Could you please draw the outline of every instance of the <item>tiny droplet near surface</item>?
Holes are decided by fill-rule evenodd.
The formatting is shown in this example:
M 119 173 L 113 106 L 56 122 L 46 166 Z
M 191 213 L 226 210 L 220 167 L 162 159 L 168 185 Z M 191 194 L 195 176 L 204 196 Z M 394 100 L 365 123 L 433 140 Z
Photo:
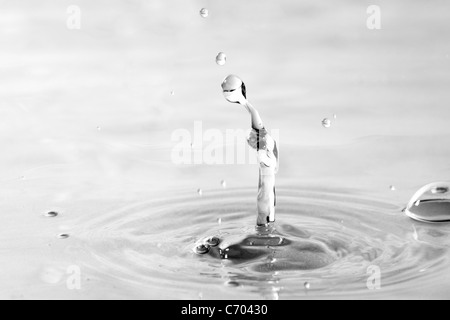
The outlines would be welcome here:
M 311 284 L 309 282 L 305 282 L 304 285 L 305 289 L 308 290 L 311 288 Z
M 211 247 L 215 247 L 219 245 L 221 241 L 220 240 L 218 237 L 211 237 L 207 239 L 206 238 L 205 244 L 211 246 Z
M 218 218 L 217 221 L 219 225 L 222 224 L 222 219 L 220 218 Z
M 58 216 L 59 215 L 58 213 L 54 211 L 52 211 L 45 213 L 45 215 L 43 216 L 53 218 Z
M 431 191 L 432 194 L 443 194 L 448 192 L 449 190 L 449 188 L 445 187 L 434 187 L 436 188 L 432 188 Z
M 202 8 L 200 11 L 200 13 L 201 17 L 206 18 L 209 16 L 209 10 L 205 8 Z
M 175 95 L 175 91 L 171 91 L 171 95 L 174 96 Z
M 221 181 L 221 186 L 224 188 L 228 187 L 227 186 L 227 182 L 224 180 Z
M 216 63 L 220 66 L 224 66 L 225 65 L 227 61 L 227 57 L 225 53 L 221 52 L 217 55 L 216 59 Z
M 393 185 L 391 185 L 390 188 L 391 191 L 396 191 L 396 187 Z
M 202 189 L 198 189 L 197 192 L 199 196 L 202 196 L 203 194 L 203 190 Z
M 327 118 L 325 118 L 324 120 L 323 118 L 322 125 L 324 128 L 330 128 L 331 126 L 331 120 Z
M 229 287 L 238 287 L 241 285 L 238 282 L 229 280 L 230 281 L 225 282 L 225 285 Z
M 333 117 L 335 119 L 337 119 L 337 114 L 334 114 Z
M 200 255 L 207 254 L 209 252 L 210 248 L 208 246 L 201 244 L 197 246 L 196 246 L 194 250 L 195 253 Z

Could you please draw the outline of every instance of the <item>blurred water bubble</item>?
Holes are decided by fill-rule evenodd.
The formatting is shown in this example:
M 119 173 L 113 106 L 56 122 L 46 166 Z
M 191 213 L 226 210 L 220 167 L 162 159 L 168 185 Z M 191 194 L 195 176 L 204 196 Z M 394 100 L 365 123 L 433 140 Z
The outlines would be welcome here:
M 203 194 L 203 190 L 202 189 L 198 189 L 197 192 L 199 196 L 202 196 Z
M 205 8 L 202 8 L 200 11 L 200 13 L 201 17 L 206 18 L 209 16 L 209 10 Z
M 220 218 L 218 218 L 217 221 L 219 225 L 222 224 L 222 219 Z
M 98 130 L 96 131 L 101 131 L 102 128 L 99 126 L 98 125 L 96 129 Z
M 426 185 L 418 190 L 413 196 L 409 202 L 404 212 L 411 218 L 423 222 L 435 223 L 444 222 L 450 222 L 450 182 L 435 182 Z
M 309 282 L 305 282 L 304 285 L 305 289 L 308 290 L 311 288 L 311 284 Z
M 392 185 L 389 187 L 391 191 L 396 191 L 396 187 L 393 185 Z
M 224 66 L 225 65 L 227 61 L 227 57 L 225 53 L 221 52 L 217 55 L 216 59 L 216 63 L 220 66 Z
M 221 186 L 224 188 L 228 187 L 227 186 L 227 182 L 224 180 L 221 181 Z
M 171 93 L 171 96 L 173 96 L 175 95 L 175 91 L 171 91 L 170 95 Z
M 322 126 L 325 128 L 330 128 L 332 123 L 330 119 L 326 118 L 322 120 Z
M 335 119 L 337 119 L 337 114 L 334 114 L 333 117 Z

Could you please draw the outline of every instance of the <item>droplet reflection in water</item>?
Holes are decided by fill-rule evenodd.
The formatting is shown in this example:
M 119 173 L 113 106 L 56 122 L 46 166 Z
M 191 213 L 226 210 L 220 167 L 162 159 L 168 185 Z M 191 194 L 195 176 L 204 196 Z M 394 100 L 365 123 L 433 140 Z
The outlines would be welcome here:
M 205 8 L 202 8 L 200 11 L 200 13 L 201 17 L 206 18 L 209 16 L 209 10 Z
M 445 222 L 450 222 L 450 182 L 436 182 L 427 185 L 418 190 L 411 199 L 405 210 L 406 215 L 415 220 L 432 223 Z
M 324 128 L 330 128 L 331 126 L 331 120 L 327 118 L 325 118 L 324 120 L 323 118 L 322 125 Z
M 220 66 L 224 66 L 225 65 L 227 61 L 227 57 L 225 53 L 221 52 L 217 55 L 216 59 L 216 63 Z

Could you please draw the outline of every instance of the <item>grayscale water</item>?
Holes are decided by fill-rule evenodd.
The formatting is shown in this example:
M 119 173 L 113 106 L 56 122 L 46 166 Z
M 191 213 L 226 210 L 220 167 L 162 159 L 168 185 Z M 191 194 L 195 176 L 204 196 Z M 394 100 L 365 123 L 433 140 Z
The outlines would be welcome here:
M 0 299 L 286 299 L 343 298 L 361 299 L 450 298 L 450 223 L 430 224 L 412 220 L 403 211 L 414 193 L 429 182 L 450 180 L 449 124 L 450 47 L 444 37 L 450 33 L 447 1 L 378 1 L 383 11 L 383 30 L 372 31 L 365 28 L 366 8 L 373 3 L 322 1 L 219 1 L 207 3 L 207 19 L 198 13 L 206 4 L 200 1 L 165 0 L 145 1 L 105 0 L 80 4 L 83 14 L 81 31 L 66 29 L 66 5 L 55 0 L 4 1 L 0 21 L 0 147 Z M 249 129 L 249 122 L 241 106 L 234 107 L 224 100 L 219 83 L 230 73 L 244 78 L 251 101 L 260 112 L 269 129 L 279 129 L 280 170 L 277 176 L 277 221 L 271 234 L 255 229 L 257 176 L 256 165 L 175 165 L 171 154 L 177 142 L 171 140 L 172 132 L 183 127 L 192 133 L 192 150 L 206 149 L 209 143 L 193 135 L 195 121 L 202 121 L 203 130 Z M 203 255 L 195 254 L 194 247 L 215 236 L 222 242 Z M 380 289 L 370 288 L 371 270 L 380 270 Z M 80 288 L 68 287 L 72 270 L 79 270 Z M 215 60 L 219 52 L 226 52 L 226 64 L 219 66 Z M 324 129 L 323 119 L 330 119 L 331 127 Z

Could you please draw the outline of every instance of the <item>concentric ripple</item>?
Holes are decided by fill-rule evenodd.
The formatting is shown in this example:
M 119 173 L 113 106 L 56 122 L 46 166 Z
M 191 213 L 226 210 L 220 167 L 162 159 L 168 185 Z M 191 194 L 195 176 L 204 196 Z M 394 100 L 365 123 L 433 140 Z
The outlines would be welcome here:
M 75 245 L 81 247 L 89 254 L 83 265 L 99 278 L 107 278 L 132 292 L 141 292 L 145 298 L 266 299 L 286 299 L 324 297 L 337 298 L 383 298 L 420 297 L 434 293 L 446 296 L 450 277 L 444 277 L 449 266 L 448 253 L 450 225 L 431 226 L 412 221 L 402 214 L 402 207 L 351 191 L 311 190 L 288 186 L 278 190 L 277 223 L 269 241 L 261 244 L 255 225 L 254 189 L 222 190 L 209 192 L 200 198 L 191 193 L 174 196 L 167 200 L 150 201 L 126 207 L 80 224 Z M 206 239 L 214 242 L 215 252 L 198 256 L 192 249 Z

